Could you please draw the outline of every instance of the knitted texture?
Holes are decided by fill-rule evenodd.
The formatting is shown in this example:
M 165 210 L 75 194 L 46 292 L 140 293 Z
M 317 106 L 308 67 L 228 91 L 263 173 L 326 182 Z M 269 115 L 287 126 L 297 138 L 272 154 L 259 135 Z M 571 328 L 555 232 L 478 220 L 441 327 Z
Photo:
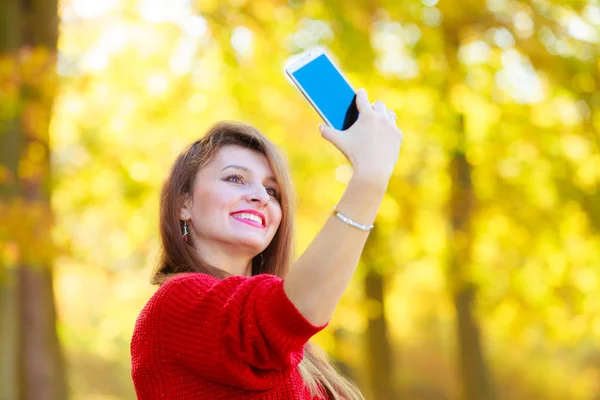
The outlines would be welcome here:
M 235 276 L 221 280 L 202 273 L 185 273 L 173 277 L 162 285 L 146 304 L 137 319 L 131 343 L 132 378 L 139 400 L 167 399 L 266 399 L 312 399 L 297 368 L 303 357 L 305 345 L 309 338 L 326 326 L 313 326 L 296 308 L 283 291 L 283 280 L 275 276 L 266 274 L 249 277 Z

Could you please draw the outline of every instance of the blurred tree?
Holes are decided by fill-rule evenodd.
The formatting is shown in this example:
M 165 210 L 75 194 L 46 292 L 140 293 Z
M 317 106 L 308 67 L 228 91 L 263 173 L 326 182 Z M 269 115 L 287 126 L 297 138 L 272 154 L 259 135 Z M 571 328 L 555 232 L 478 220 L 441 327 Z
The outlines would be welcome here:
M 496 397 L 491 383 L 484 353 L 479 325 L 474 311 L 477 291 L 477 285 L 472 281 L 468 267 L 471 263 L 472 241 L 474 234 L 472 227 L 472 220 L 476 203 L 472 180 L 472 167 L 466 156 L 468 144 L 465 129 L 465 116 L 460 108 L 448 108 L 447 132 L 449 136 L 454 137 L 454 148 L 450 147 L 449 174 L 451 181 L 448 210 L 449 228 L 449 253 L 447 259 L 447 279 L 456 312 L 456 328 L 460 384 L 463 400 L 474 400 L 483 399 L 492 400 Z M 452 95 L 465 80 L 457 56 L 460 44 L 459 32 L 463 25 L 470 22 L 464 20 L 481 18 L 477 10 L 471 10 L 458 16 L 442 8 L 449 15 L 443 23 L 445 60 L 451 72 L 447 74 L 445 84 L 441 89 L 442 97 L 447 104 L 452 104 Z
M 56 84 L 56 55 L 58 20 L 56 0 L 5 0 L 0 8 L 0 84 L 3 89 L 0 95 L 0 212 L 3 221 L 0 230 L 0 380 L 0 398 L 8 400 L 17 399 L 65 399 L 67 395 L 62 357 L 56 331 L 56 314 L 53 290 L 50 228 L 51 224 L 50 198 L 49 125 Z
M 449 208 L 451 232 L 451 253 L 448 258 L 448 278 L 456 313 L 458 348 L 458 358 L 461 380 L 461 386 L 465 400 L 490 399 L 495 399 L 481 345 L 481 337 L 477 319 L 473 310 L 477 287 L 469 280 L 464 267 L 471 262 L 470 255 L 472 248 L 472 240 L 471 221 L 474 205 L 474 198 L 471 179 L 471 167 L 466 159 L 464 151 L 456 150 L 451 162 L 452 192 L 451 203 Z
M 370 234 L 362 256 L 362 261 L 366 266 L 363 281 L 368 324 L 365 334 L 366 338 L 365 357 L 371 396 L 375 399 L 382 400 L 393 400 L 398 398 L 396 391 L 395 382 L 399 377 L 396 371 L 394 360 L 396 355 L 393 350 L 389 339 L 388 324 L 386 319 L 385 296 L 385 286 L 384 282 L 390 275 L 391 264 L 390 249 L 385 247 L 385 241 L 378 228 L 374 228 Z

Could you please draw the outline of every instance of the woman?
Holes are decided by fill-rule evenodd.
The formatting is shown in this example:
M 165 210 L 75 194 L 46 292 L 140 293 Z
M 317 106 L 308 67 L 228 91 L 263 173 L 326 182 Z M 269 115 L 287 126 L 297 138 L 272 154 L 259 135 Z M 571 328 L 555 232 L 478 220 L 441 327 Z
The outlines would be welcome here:
M 163 188 L 160 211 L 162 255 L 152 282 L 161 285 L 138 316 L 131 344 L 132 376 L 138 399 L 362 399 L 361 393 L 353 385 L 337 373 L 326 359 L 307 343 L 312 336 L 326 326 L 355 269 L 370 229 L 384 195 L 401 146 L 402 134 L 395 124 L 395 116 L 380 100 L 370 105 L 366 92 L 362 89 L 357 92 L 356 102 L 360 115 L 356 123 L 344 132 L 321 125 L 322 136 L 343 152 L 353 166 L 353 175 L 334 212 L 303 255 L 292 264 L 293 205 L 291 180 L 283 159 L 273 144 L 253 127 L 237 123 L 219 123 L 178 157 Z

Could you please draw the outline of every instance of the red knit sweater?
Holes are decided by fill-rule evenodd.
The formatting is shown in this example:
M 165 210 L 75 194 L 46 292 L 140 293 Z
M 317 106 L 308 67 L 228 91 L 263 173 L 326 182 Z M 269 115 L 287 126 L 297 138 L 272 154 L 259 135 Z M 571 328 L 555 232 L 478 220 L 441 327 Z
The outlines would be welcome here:
M 283 280 L 273 275 L 260 275 L 252 277 L 235 276 L 221 280 L 202 273 L 186 273 L 175 276 L 162 285 L 143 308 L 136 323 L 131 344 L 132 379 L 139 400 L 168 399 L 266 399 L 312 399 L 296 367 L 303 358 L 304 346 L 309 338 L 326 326 L 315 326 L 308 322 L 290 301 L 283 289 Z

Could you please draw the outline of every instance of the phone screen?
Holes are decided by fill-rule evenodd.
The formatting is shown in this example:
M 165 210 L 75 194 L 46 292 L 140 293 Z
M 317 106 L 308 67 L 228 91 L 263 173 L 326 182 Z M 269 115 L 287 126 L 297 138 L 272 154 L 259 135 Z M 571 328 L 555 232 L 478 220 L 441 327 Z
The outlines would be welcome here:
M 335 129 L 344 130 L 348 128 L 355 122 L 358 117 L 358 113 L 355 100 L 356 95 L 352 89 L 325 55 L 321 55 L 301 68 L 292 73 L 295 78 L 303 89 L 320 111 L 330 122 Z

